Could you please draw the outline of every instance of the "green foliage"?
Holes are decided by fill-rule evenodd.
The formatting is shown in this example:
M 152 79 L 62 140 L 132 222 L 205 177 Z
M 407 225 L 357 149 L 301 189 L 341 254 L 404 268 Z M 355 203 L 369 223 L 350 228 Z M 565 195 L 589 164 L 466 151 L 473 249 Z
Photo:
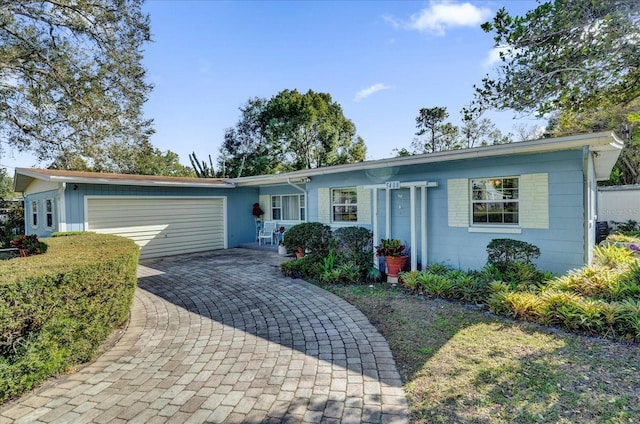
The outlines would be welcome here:
M 400 282 L 411 291 L 417 291 L 419 286 L 418 279 L 419 274 L 420 276 L 420 271 L 401 271 L 398 275 Z
M 399 239 L 381 239 L 380 244 L 374 247 L 376 252 L 376 256 L 389 256 L 396 257 L 406 255 L 406 245 L 402 243 Z
M 427 271 L 430 273 L 440 275 L 444 275 L 451 271 L 452 269 L 448 266 L 443 264 L 437 263 L 433 263 L 435 264 L 431 264 L 427 267 Z
M 290 261 L 282 262 L 280 266 L 282 274 L 289 277 L 296 278 L 311 279 L 317 272 L 317 262 L 314 262 L 314 258 L 311 256 L 306 256 Z
M 416 119 L 416 136 L 420 137 L 424 135 L 425 139 L 417 138 L 411 143 L 415 154 L 428 153 L 433 153 L 441 151 L 458 149 L 461 145 L 458 140 L 458 128 L 450 123 L 445 121 L 449 116 L 446 107 L 433 107 L 431 108 L 421 108 Z
M 497 78 L 486 77 L 476 93 L 478 103 L 500 109 L 512 109 L 518 111 L 536 111 L 539 115 L 556 110 L 590 110 L 611 105 L 624 104 L 640 97 L 640 86 L 638 86 L 640 53 L 637 48 L 637 40 L 640 35 L 639 19 L 640 5 L 636 0 L 604 1 L 580 0 L 555 0 L 543 3 L 523 16 L 512 16 L 503 8 L 498 11 L 492 21 L 482 26 L 485 31 L 493 33 L 496 47 L 501 48 L 500 55 L 501 63 L 496 73 Z
M 594 264 L 613 269 L 628 266 L 637 262 L 631 250 L 623 247 L 619 247 L 615 245 L 603 245 L 601 246 L 596 246 L 594 252 Z
M 27 391 L 52 376 L 64 372 L 74 365 L 90 360 L 95 354 L 98 347 L 113 330 L 127 320 L 137 280 L 136 275 L 139 249 L 132 240 L 108 235 L 85 234 L 68 237 L 61 237 L 48 239 L 49 248 L 47 254 L 25 258 L 18 258 L 0 262 L 0 353 L 0 403 Z
M 444 276 L 425 272 L 424 273 L 420 273 L 417 279 L 419 290 L 430 296 L 445 298 L 453 298 L 452 293 L 453 283 Z
M 287 250 L 294 252 L 300 248 L 310 251 L 312 256 L 323 257 L 328 254 L 332 238 L 331 227 L 317 222 L 307 222 L 292 226 L 289 230 L 284 233 L 284 238 L 283 242 Z
M 11 84 L 3 84 L 0 94 L 0 124 L 4 140 L 20 150 L 30 150 L 43 160 L 66 154 L 91 157 L 98 151 L 130 142 L 135 145 L 147 140 L 152 133 L 151 121 L 143 118 L 143 106 L 152 87 L 145 82 L 145 70 L 141 63 L 143 46 L 150 38 L 148 16 L 142 12 L 142 0 L 115 2 L 111 0 L 97 0 L 89 2 L 62 2 L 6 1 L 2 2 L 2 24 L 0 28 L 0 75 Z
M 301 277 L 326 283 L 352 283 L 359 282 L 366 278 L 372 263 L 372 234 L 370 230 L 359 227 L 347 227 L 338 229 L 335 234 L 331 233 L 330 227 L 319 223 L 303 223 L 290 228 L 284 235 L 284 245 L 289 250 L 295 251 L 299 248 L 307 249 L 311 252 L 300 260 L 282 263 L 281 268 L 284 275 Z
M 541 255 L 539 248 L 529 243 L 522 241 L 510 239 L 494 239 L 487 245 L 488 259 L 488 263 L 497 267 L 501 272 L 505 272 L 515 263 L 519 263 L 532 264 L 532 260 L 537 258 Z
M 337 242 L 337 247 L 346 260 L 359 268 L 360 277 L 351 281 L 356 281 L 361 277 L 365 277 L 367 272 L 371 266 L 373 255 L 373 233 L 369 229 L 362 227 L 341 227 L 336 230 L 333 235 Z
M 640 238 L 640 225 L 637 221 L 631 220 L 623 222 L 614 222 L 616 227 L 616 231 L 619 235 L 628 237 L 632 238 L 636 238 L 635 241 L 639 241 L 637 238 Z
M 208 165 L 204 160 L 200 161 L 197 158 L 195 152 L 192 152 L 189 156 L 190 162 L 195 173 L 198 178 L 215 178 L 216 175 L 212 160 L 211 155 L 208 156 L 209 161 Z
M 303 94 L 295 90 L 284 90 L 269 99 L 257 98 L 249 99 L 246 104 L 240 107 L 241 116 L 236 126 L 226 131 L 220 153 L 218 167 L 226 176 L 235 177 L 266 174 L 357 162 L 366 159 L 366 147 L 363 140 L 356 135 L 356 128 L 352 121 L 346 118 L 340 105 L 332 100 L 328 93 L 317 93 L 311 90 Z

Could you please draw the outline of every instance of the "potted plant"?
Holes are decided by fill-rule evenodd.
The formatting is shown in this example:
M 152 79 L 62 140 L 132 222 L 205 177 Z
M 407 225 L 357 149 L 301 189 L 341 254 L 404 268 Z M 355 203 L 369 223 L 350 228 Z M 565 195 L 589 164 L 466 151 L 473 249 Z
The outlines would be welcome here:
M 398 273 L 404 269 L 408 260 L 408 256 L 406 250 L 406 245 L 402 243 L 399 239 L 381 239 L 381 244 L 375 247 L 377 257 L 384 256 L 387 276 L 393 278 L 397 283 Z

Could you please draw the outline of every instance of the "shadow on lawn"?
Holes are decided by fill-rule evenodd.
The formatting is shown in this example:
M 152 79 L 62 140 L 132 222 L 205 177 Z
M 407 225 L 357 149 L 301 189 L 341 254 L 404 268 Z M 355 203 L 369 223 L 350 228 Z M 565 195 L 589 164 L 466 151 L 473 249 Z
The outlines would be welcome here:
M 457 303 L 425 298 L 397 291 L 353 289 L 344 288 L 341 294 L 365 313 L 388 340 L 409 395 L 414 422 L 481 423 L 595 422 L 638 422 L 640 409 L 633 399 L 640 397 L 640 369 L 637 360 L 640 355 L 640 346 L 580 336 L 536 325 L 499 318 L 484 311 Z

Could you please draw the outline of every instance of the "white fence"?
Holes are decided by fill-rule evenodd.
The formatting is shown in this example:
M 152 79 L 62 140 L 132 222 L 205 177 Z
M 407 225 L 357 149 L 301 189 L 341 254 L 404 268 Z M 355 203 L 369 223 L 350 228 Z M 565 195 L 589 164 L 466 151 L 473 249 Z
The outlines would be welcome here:
M 632 220 L 640 223 L 640 185 L 629 185 L 625 186 L 598 187 L 597 217 L 597 221 L 618 222 L 624 222 Z

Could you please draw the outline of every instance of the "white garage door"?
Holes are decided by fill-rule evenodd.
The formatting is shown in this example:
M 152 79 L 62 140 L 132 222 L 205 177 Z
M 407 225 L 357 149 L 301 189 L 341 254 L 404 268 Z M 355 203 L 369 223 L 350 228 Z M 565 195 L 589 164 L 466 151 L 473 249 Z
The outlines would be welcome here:
M 225 198 L 184 197 L 178 198 L 156 197 L 115 197 L 103 196 L 95 197 L 87 196 L 86 201 L 86 231 L 120 235 L 133 239 L 141 248 L 141 258 L 148 258 L 226 248 L 225 219 Z

